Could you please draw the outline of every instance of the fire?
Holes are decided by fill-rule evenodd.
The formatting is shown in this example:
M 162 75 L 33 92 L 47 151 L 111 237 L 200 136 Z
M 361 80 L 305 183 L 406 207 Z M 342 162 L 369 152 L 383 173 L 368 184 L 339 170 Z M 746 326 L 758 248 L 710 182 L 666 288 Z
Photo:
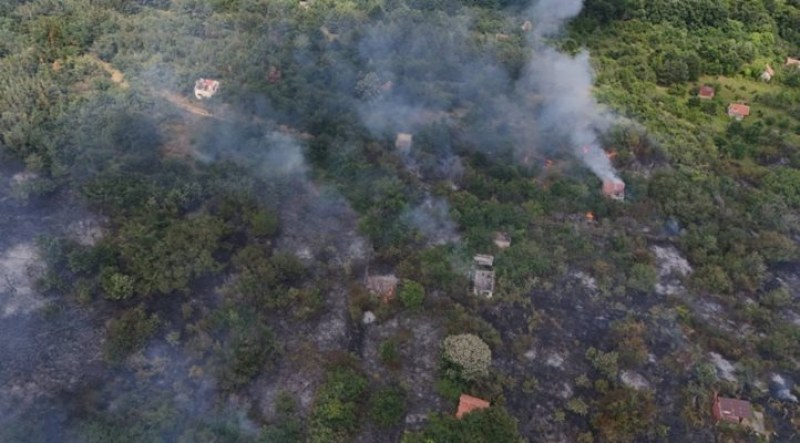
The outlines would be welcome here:
M 595 216 L 593 212 L 590 211 L 585 214 L 585 216 L 587 221 L 591 222 L 595 221 Z
M 590 151 L 590 149 L 589 145 L 585 145 L 584 147 L 583 145 L 583 151 L 584 155 L 588 155 Z
M 615 159 L 616 158 L 618 154 L 616 150 L 613 150 L 606 152 L 607 157 L 611 160 Z
M 550 169 L 552 168 L 554 164 L 553 160 L 549 159 L 546 159 L 545 162 L 545 167 L 546 169 Z

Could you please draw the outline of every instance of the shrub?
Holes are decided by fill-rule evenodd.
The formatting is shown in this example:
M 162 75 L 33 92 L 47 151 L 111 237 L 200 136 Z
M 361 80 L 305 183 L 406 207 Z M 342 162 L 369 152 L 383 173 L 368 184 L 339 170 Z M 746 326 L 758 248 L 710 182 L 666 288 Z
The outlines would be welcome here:
M 473 380 L 488 375 L 488 369 L 491 362 L 491 351 L 488 345 L 476 335 L 472 334 L 459 334 L 461 335 L 448 336 L 444 342 L 444 356 L 445 360 L 457 366 L 460 371 L 460 376 L 466 380 Z
M 127 311 L 119 318 L 110 321 L 108 327 L 108 340 L 106 344 L 105 354 L 106 358 L 112 361 L 118 361 L 142 347 L 154 333 L 159 322 L 158 318 L 155 314 L 148 316 L 145 312 L 143 306 L 138 307 Z
M 366 390 L 367 382 L 363 376 L 351 368 L 339 367 L 329 372 L 325 383 L 319 388 L 314 406 L 310 416 L 309 439 L 310 443 L 341 443 L 351 441 L 352 434 L 357 430 L 359 423 L 359 406 L 358 401 Z
M 405 307 L 411 309 L 417 309 L 421 307 L 423 303 L 425 295 L 425 290 L 423 286 L 415 281 L 406 279 L 404 280 L 399 292 L 399 297 Z
M 397 385 L 392 385 L 378 390 L 373 393 L 370 400 L 370 416 L 374 423 L 380 427 L 387 428 L 399 424 L 403 418 L 406 410 L 406 393 L 404 389 Z
M 378 350 L 380 362 L 389 367 L 398 367 L 400 364 L 400 357 L 397 340 L 393 338 L 385 339 L 380 345 Z

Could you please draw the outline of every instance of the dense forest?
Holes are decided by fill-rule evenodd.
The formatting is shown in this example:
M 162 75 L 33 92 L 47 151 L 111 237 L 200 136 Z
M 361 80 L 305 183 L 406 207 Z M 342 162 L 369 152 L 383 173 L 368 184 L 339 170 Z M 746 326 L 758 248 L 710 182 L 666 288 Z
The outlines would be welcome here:
M 0 442 L 578 442 L 800 442 L 800 205 L 800 0 L 5 0 L 0 3 L 0 397 Z M 752 414 L 738 424 L 714 417 L 717 396 L 747 401 Z M 204 99 L 197 79 L 216 79 L 219 88 Z M 462 415 L 466 393 L 484 405 Z

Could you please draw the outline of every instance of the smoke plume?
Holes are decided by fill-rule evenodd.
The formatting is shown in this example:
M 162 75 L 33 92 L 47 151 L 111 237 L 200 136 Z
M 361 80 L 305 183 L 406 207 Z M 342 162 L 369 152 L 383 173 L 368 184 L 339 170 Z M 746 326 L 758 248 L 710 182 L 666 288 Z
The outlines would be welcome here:
M 568 141 L 578 157 L 602 180 L 618 180 L 611 162 L 599 145 L 597 137 L 613 123 L 613 117 L 601 107 L 592 94 L 594 79 L 588 52 L 583 51 L 574 56 L 560 52 L 546 45 L 544 39 L 561 32 L 566 22 L 576 16 L 583 8 L 583 0 L 540 0 L 532 9 L 534 28 L 532 44 L 535 52 L 528 69 L 527 78 L 532 88 L 541 94 L 543 101 L 538 123 L 540 128 Z
M 534 36 L 537 40 L 546 37 L 552 36 L 560 33 L 567 21 L 573 18 L 579 14 L 583 7 L 583 0 L 540 0 L 532 7 L 532 11 L 534 18 Z

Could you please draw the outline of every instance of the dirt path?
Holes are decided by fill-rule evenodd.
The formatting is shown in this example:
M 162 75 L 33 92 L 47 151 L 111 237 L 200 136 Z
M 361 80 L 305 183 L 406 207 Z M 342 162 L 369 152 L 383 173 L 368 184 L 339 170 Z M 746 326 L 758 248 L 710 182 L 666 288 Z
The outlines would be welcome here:
M 154 93 L 158 96 L 162 97 L 179 108 L 192 114 L 204 117 L 217 118 L 206 109 L 192 102 L 186 98 L 175 93 L 164 90 L 158 90 Z

